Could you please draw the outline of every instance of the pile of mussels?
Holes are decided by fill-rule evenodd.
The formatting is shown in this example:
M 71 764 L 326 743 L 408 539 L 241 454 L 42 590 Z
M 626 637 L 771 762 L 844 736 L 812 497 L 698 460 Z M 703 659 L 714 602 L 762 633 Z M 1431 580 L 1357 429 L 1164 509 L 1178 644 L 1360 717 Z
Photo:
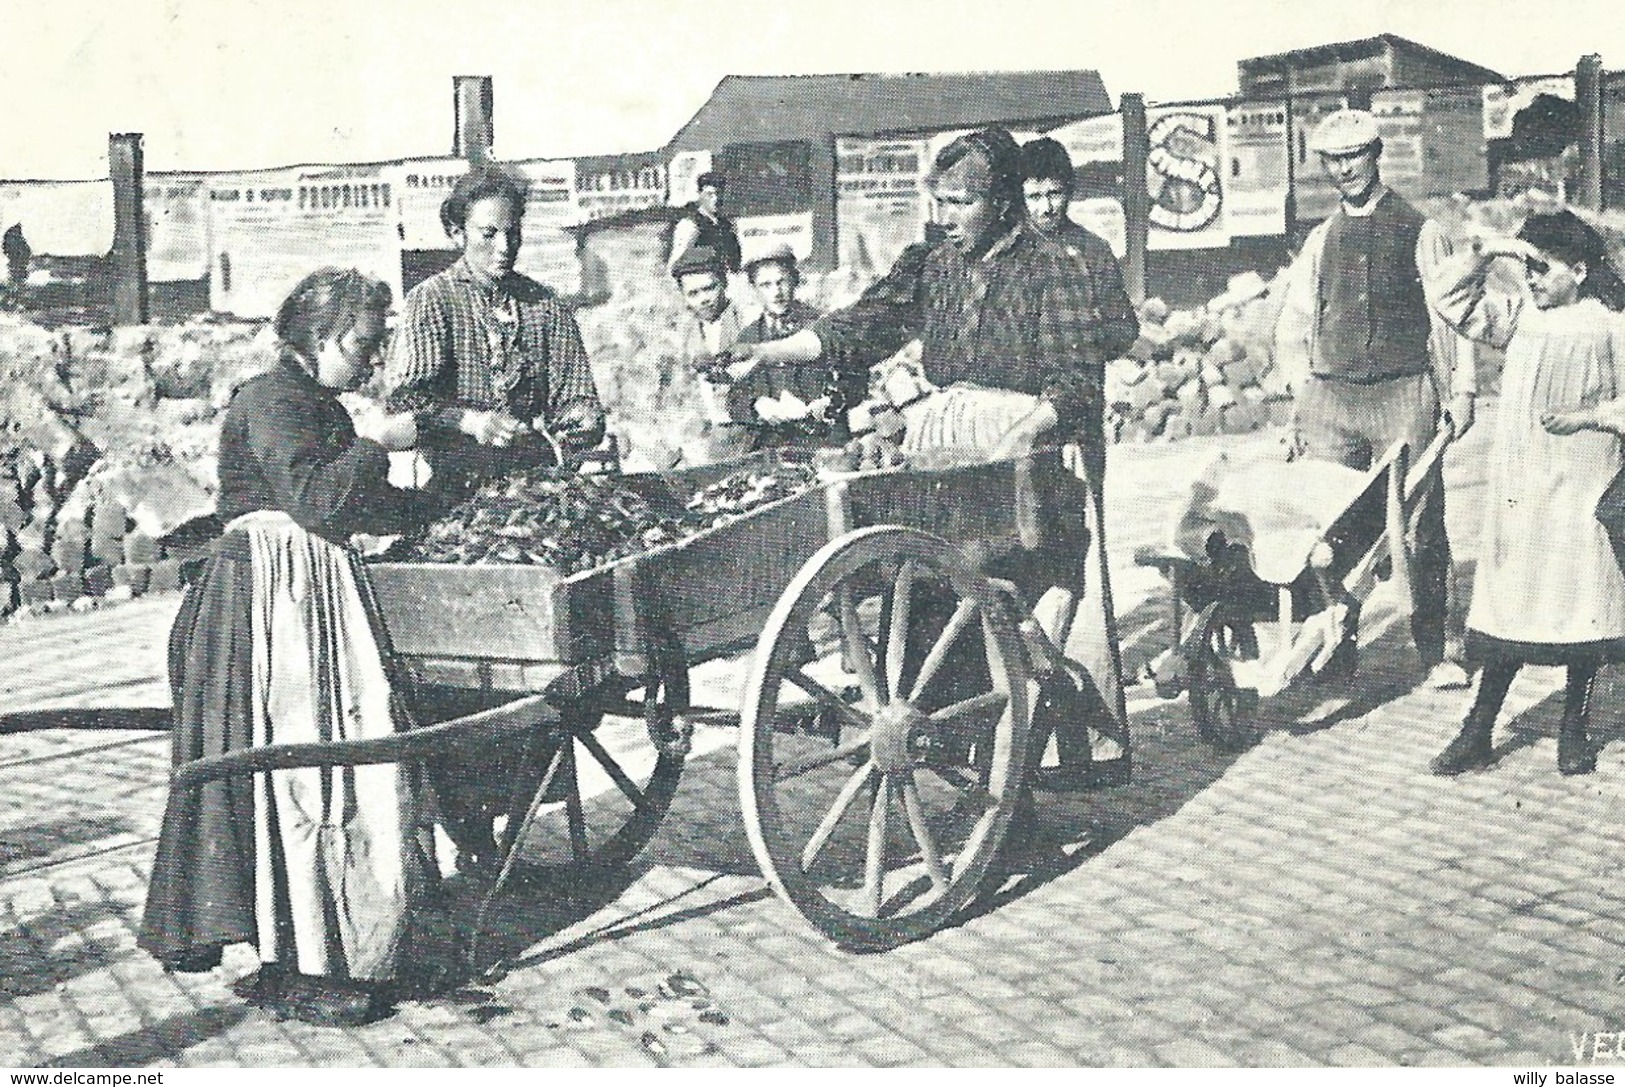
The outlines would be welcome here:
M 564 573 L 581 572 L 636 553 L 679 542 L 764 505 L 808 489 L 817 481 L 811 466 L 788 464 L 740 471 L 687 496 L 675 493 L 669 483 L 658 478 L 595 474 L 564 475 L 522 474 L 487 483 L 421 532 L 399 542 L 385 557 L 391 561 L 545 566 Z

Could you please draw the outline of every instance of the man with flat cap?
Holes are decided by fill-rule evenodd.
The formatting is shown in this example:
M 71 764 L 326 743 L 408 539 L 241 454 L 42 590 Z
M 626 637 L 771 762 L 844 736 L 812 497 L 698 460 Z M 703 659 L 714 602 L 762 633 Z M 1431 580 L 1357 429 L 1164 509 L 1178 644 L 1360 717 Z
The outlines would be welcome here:
M 703 415 L 705 450 L 685 450 L 685 459 L 691 463 L 720 461 L 745 453 L 749 437 L 731 416 L 728 404 L 728 378 L 722 363 L 726 354 L 739 340 L 743 323 L 728 294 L 727 266 L 719 254 L 706 245 L 690 246 L 671 266 L 671 273 L 691 318 L 683 329 L 681 360 L 686 375 L 697 382 L 696 396 Z
M 1441 422 L 1457 437 L 1473 424 L 1476 386 L 1472 349 L 1430 308 L 1423 285 L 1451 255 L 1451 241 L 1442 229 L 1381 182 L 1379 164 L 1382 142 L 1375 118 L 1366 110 L 1342 109 L 1325 117 L 1308 141 L 1340 198 L 1339 209 L 1310 232 L 1300 253 L 1279 281 L 1285 297 L 1276 332 L 1276 362 L 1297 384 L 1296 424 L 1300 446 L 1307 456 L 1364 469 L 1402 437 L 1417 456 L 1429 445 Z M 1444 660 L 1451 558 L 1445 527 L 1443 488 L 1439 485 L 1426 497 L 1415 533 L 1413 639 L 1432 686 L 1459 685 L 1466 679 L 1459 666 Z

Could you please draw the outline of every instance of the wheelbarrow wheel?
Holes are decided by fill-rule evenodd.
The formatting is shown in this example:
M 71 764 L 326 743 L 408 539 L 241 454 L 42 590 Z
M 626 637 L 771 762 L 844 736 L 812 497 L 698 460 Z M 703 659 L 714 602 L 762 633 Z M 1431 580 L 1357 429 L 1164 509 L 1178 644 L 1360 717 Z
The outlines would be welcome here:
M 1257 689 L 1238 684 L 1234 668 L 1237 663 L 1257 659 L 1259 655 L 1258 641 L 1252 623 L 1232 621 L 1216 614 L 1209 618 L 1188 665 L 1188 680 L 1191 712 L 1200 735 L 1216 748 L 1225 751 L 1241 751 L 1255 742 L 1259 736 L 1257 717 L 1259 700 Z
M 760 868 L 775 890 L 827 936 L 848 946 L 887 947 L 929 934 L 968 904 L 986 880 L 1021 793 L 1031 715 L 1029 673 L 1020 639 L 1003 596 L 944 539 L 910 529 L 880 526 L 853 531 L 833 541 L 808 560 L 779 599 L 762 632 L 746 685 L 740 734 L 739 785 L 747 832 Z
M 579 881 L 622 868 L 640 852 L 659 828 L 679 784 L 685 760 L 689 690 L 687 669 L 680 653 L 673 650 L 650 653 L 650 673 L 642 678 L 614 677 L 562 709 L 558 727 L 540 735 L 541 782 L 510 815 L 509 841 L 518 845 L 518 863 L 528 875 Z

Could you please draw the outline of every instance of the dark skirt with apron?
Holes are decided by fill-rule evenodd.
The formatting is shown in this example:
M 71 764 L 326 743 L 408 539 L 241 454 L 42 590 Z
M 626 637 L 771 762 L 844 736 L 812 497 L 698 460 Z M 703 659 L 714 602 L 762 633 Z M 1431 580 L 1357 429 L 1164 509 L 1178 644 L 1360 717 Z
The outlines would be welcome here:
M 234 777 L 170 793 L 139 938 L 139 945 L 169 965 L 208 966 L 226 944 L 254 943 L 263 963 L 280 963 L 303 974 L 374 981 L 393 977 L 406 930 L 408 904 L 429 880 L 419 788 L 409 767 L 388 765 L 297 769 Z M 189 588 L 171 632 L 169 662 L 173 701 L 173 764 L 268 744 L 366 738 L 396 731 L 395 709 L 359 561 L 353 553 L 305 532 L 282 514 L 264 513 L 238 519 Z

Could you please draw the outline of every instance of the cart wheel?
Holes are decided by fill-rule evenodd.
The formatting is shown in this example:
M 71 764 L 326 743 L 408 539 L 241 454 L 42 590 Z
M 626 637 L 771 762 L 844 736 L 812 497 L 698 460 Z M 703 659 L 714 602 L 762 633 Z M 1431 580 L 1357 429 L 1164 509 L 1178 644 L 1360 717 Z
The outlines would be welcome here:
M 915 530 L 879 526 L 848 533 L 825 546 L 804 565 L 777 602 L 760 637 L 746 687 L 741 727 L 740 789 L 746 827 L 756 859 L 775 890 L 829 937 L 849 945 L 888 946 L 928 934 L 972 900 L 988 873 L 1020 795 L 1030 721 L 1029 670 L 1004 598 L 943 539 Z
M 1251 745 L 1258 738 L 1257 713 L 1259 701 L 1256 689 L 1238 686 L 1233 669 L 1234 662 L 1257 659 L 1260 652 L 1252 623 L 1231 621 L 1216 614 L 1207 621 L 1201 640 L 1192 653 L 1188 665 L 1188 681 L 1191 711 L 1200 735 L 1216 748 L 1227 751 L 1239 751 Z
M 641 680 L 618 677 L 563 710 L 557 730 L 546 733 L 539 753 L 544 775 L 512 840 L 519 841 L 519 862 L 528 869 L 554 870 L 575 881 L 623 867 L 648 843 L 668 810 L 683 770 L 687 744 L 672 739 L 685 735 L 689 691 L 686 664 L 677 650 L 651 653 L 651 675 Z

